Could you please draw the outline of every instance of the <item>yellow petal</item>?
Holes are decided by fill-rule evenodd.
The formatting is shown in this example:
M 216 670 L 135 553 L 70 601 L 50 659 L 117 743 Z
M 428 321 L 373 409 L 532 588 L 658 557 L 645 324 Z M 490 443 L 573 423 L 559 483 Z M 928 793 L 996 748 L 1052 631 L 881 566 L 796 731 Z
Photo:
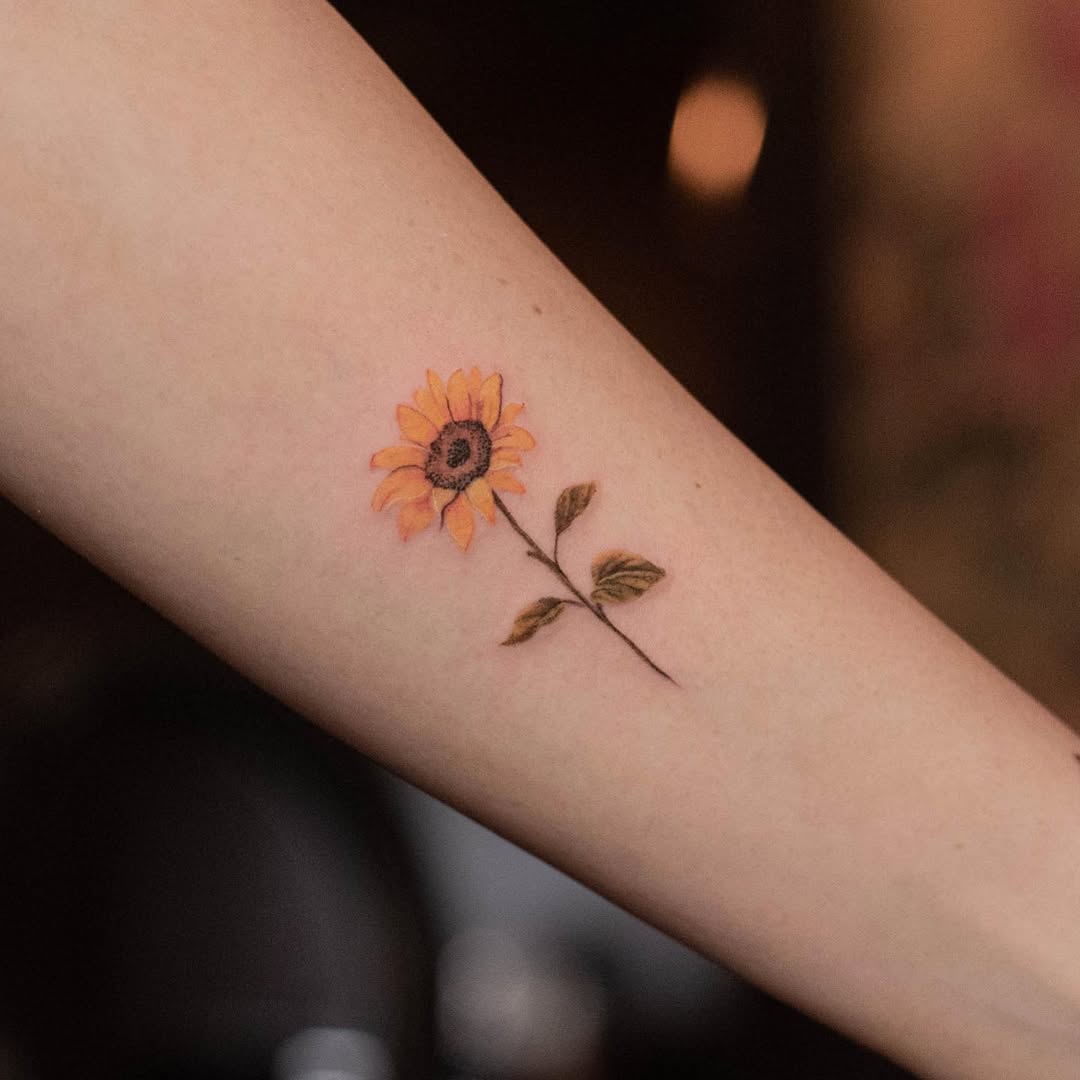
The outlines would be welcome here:
M 407 405 L 399 405 L 397 409 L 397 418 L 402 437 L 407 440 L 425 446 L 429 446 L 439 433 L 432 421 L 415 409 Z
M 403 467 L 394 470 L 378 485 L 372 499 L 372 508 L 380 512 L 384 507 L 400 501 L 413 500 L 428 496 L 431 490 L 431 484 L 424 474 L 423 469 L 412 467 Z
M 436 514 L 430 496 L 426 495 L 418 499 L 404 503 L 399 511 L 398 520 L 398 531 L 402 540 L 406 540 L 411 536 L 426 529 Z
M 428 387 L 423 387 L 414 392 L 414 401 L 419 411 L 432 422 L 437 429 L 441 429 L 450 419 L 449 411 L 444 398 L 441 403 L 437 400 Z
M 499 449 L 492 452 L 489 468 L 493 470 L 510 467 L 519 466 L 523 463 L 520 453 L 511 449 Z
M 468 500 L 464 497 L 458 497 L 451 502 L 444 512 L 443 519 L 453 539 L 463 551 L 467 551 L 472 539 L 475 527 L 474 517 Z
M 496 508 L 491 487 L 485 477 L 479 477 L 470 483 L 466 489 L 466 494 L 472 504 L 490 523 L 494 524 L 496 519 Z
M 472 419 L 479 419 L 480 411 L 482 377 L 479 368 L 474 366 L 469 373 L 467 377 L 467 383 L 471 406 L 471 411 L 470 415 Z
M 433 370 L 429 369 L 426 373 L 428 388 L 436 402 L 445 408 L 448 420 L 450 418 L 446 390 L 440 376 Z
M 441 514 L 445 507 L 460 493 L 455 490 L 436 487 L 433 491 L 432 497 L 433 507 L 436 512 Z
M 496 435 L 500 434 L 511 426 L 516 418 L 524 408 L 524 405 L 520 403 L 509 403 L 502 407 L 500 416 L 498 422 L 499 426 L 494 433 Z
M 489 432 L 497 426 L 501 409 L 502 383 L 502 378 L 500 374 L 496 373 L 487 378 L 480 387 L 480 419 Z
M 521 494 L 525 493 L 525 487 L 510 470 L 489 471 L 486 477 L 492 489 L 499 490 Z
M 505 429 L 493 442 L 493 446 L 496 450 L 501 449 L 509 449 L 530 450 L 536 446 L 535 439 L 528 431 L 521 427 L 513 426 Z
M 462 370 L 458 369 L 450 376 L 447 386 L 447 395 L 450 411 L 454 420 L 461 421 L 471 419 L 471 405 L 466 378 Z
M 380 451 L 373 455 L 370 463 L 372 468 L 395 469 L 405 466 L 416 466 L 423 467 L 426 461 L 427 452 L 421 447 L 412 444 L 393 446 Z

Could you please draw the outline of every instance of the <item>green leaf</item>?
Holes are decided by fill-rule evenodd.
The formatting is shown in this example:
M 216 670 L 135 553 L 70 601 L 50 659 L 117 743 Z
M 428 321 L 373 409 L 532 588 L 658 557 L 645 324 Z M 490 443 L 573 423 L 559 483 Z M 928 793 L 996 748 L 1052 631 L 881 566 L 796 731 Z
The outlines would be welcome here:
M 563 490 L 558 498 L 555 513 L 555 525 L 556 535 L 563 533 L 581 513 L 585 510 L 596 491 L 596 485 L 590 482 L 572 486 Z
M 664 570 L 640 556 L 621 551 L 610 551 L 597 556 L 592 565 L 592 575 L 595 586 L 590 598 L 596 603 L 623 603 L 637 598 L 663 578 L 665 574 Z
M 562 612 L 566 605 L 566 600 L 550 597 L 543 597 L 522 610 L 516 617 L 510 635 L 501 645 L 514 645 L 528 640 L 533 637 L 540 628 L 553 622 Z

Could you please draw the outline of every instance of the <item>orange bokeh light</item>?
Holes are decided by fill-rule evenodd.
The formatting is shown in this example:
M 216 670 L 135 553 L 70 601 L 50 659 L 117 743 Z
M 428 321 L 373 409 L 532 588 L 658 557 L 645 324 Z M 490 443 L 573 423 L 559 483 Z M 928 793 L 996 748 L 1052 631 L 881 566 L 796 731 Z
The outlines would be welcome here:
M 766 129 L 767 115 L 763 101 L 751 86 L 739 80 L 711 74 L 696 80 L 685 89 L 676 108 L 669 145 L 669 169 L 673 178 L 694 196 L 704 199 L 721 199 L 739 195 L 751 177 L 761 153 Z

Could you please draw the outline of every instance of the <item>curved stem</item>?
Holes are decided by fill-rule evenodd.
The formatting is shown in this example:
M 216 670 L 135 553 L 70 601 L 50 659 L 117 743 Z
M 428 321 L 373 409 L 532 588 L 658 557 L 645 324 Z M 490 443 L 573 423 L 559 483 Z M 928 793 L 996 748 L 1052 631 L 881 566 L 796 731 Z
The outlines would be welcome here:
M 497 493 L 493 493 L 494 502 L 517 534 L 525 541 L 529 548 L 528 554 L 549 568 L 576 599 L 576 603 L 586 608 L 600 621 L 621 639 L 646 663 L 657 673 L 674 684 L 674 679 L 654 662 L 632 639 L 611 622 L 603 608 L 585 597 L 570 580 L 561 567 L 556 558 L 547 555 L 536 542 L 520 525 Z

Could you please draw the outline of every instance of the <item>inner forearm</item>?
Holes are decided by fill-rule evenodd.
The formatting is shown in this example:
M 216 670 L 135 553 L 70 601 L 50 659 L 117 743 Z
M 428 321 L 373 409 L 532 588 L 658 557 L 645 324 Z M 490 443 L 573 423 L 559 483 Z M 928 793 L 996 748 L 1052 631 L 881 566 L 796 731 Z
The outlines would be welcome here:
M 487 187 L 361 42 L 324 7 L 286 1 L 241 5 L 94 4 L 56 22 L 46 5 L 6 5 L 3 55 L 11 104 L 3 116 L 0 197 L 7 241 L 0 271 L 0 477 L 25 507 L 266 686 L 372 754 L 686 939 L 930 1075 L 1068 1077 L 1080 1009 L 1077 740 L 929 618 L 727 435 L 591 299 Z M 592 569 L 593 556 L 614 549 L 640 555 L 665 577 L 637 568 L 641 597 L 622 604 Z M 570 601 L 526 642 L 502 648 L 518 614 L 540 598 Z M 553 508 L 565 487 L 595 483 L 596 492 L 555 546 Z M 506 478 L 488 526 L 482 484 L 504 470 Z M 471 367 L 502 375 L 496 409 Z M 399 402 L 416 409 L 422 421 L 394 422 Z M 400 467 L 409 492 L 380 486 Z M 501 410 L 523 400 L 528 408 L 510 423 Z

